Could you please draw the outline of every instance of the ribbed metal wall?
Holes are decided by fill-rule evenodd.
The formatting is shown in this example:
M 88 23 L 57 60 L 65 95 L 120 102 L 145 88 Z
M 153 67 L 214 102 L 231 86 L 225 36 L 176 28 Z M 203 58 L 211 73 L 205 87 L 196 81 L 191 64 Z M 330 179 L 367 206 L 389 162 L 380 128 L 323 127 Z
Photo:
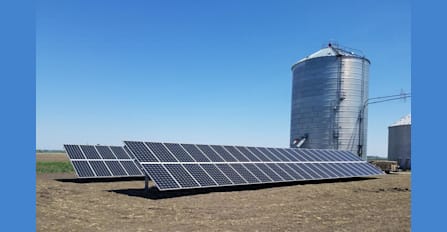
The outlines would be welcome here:
M 401 169 L 411 169 L 411 125 L 400 125 L 398 126 L 393 126 L 389 127 L 388 142 L 388 160 L 397 161 Z
M 365 109 L 363 120 L 359 124 L 359 114 L 362 109 L 364 103 L 368 97 L 369 61 L 365 58 L 357 56 L 333 55 L 305 59 L 292 66 L 293 76 L 291 122 L 290 143 L 292 148 L 294 139 L 303 137 L 308 134 L 306 141 L 301 147 L 306 148 L 335 149 L 345 150 L 349 150 L 357 154 L 359 153 L 359 145 L 362 145 L 361 152 L 362 157 L 366 160 L 367 110 Z

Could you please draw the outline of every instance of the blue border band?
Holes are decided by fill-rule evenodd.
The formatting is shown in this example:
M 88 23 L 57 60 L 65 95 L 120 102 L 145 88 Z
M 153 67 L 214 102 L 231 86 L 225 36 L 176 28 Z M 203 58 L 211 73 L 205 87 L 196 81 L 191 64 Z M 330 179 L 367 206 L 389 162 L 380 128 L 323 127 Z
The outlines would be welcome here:
M 443 1 L 420 1 L 413 1 L 412 12 L 412 231 L 446 231 L 447 186 L 445 166 L 447 162 L 446 146 L 447 142 L 446 113 L 446 90 L 447 86 L 446 75 L 446 50 L 447 34 L 446 25 L 447 19 L 445 11 L 447 4 Z
M 1 221 L 0 226 L 2 231 L 35 231 L 35 218 L 36 214 L 35 201 L 35 96 L 35 6 L 33 1 L 15 0 L 17 1 L 1 1 L 0 6 L 0 75 L 1 79 L 0 86 L 0 109 L 1 152 L 2 160 L 0 169 L 1 185 L 0 189 Z

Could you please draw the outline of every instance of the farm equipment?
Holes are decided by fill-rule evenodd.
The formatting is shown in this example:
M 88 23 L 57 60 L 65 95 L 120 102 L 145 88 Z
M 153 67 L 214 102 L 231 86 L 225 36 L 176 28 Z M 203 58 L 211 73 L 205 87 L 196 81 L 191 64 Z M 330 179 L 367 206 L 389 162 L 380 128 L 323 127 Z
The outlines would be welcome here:
M 397 172 L 399 169 L 398 163 L 396 161 L 380 160 L 371 160 L 368 162 L 376 166 L 386 173 L 388 174 L 391 172 Z

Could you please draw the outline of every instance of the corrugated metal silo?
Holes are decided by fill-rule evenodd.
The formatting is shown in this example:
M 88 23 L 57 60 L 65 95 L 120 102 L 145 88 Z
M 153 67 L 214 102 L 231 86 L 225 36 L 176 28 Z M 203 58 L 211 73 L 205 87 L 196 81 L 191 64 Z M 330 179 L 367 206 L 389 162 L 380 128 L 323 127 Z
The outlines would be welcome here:
M 397 161 L 401 169 L 411 169 L 411 115 L 407 115 L 389 127 L 388 142 L 388 160 Z
M 291 121 L 290 146 L 294 147 L 294 141 L 307 137 L 301 147 L 306 148 L 337 149 L 352 151 L 366 160 L 367 111 L 364 105 L 368 97 L 368 85 L 370 61 L 363 56 L 355 53 L 350 50 L 329 44 L 328 46 L 301 60 L 292 66 L 293 78 Z

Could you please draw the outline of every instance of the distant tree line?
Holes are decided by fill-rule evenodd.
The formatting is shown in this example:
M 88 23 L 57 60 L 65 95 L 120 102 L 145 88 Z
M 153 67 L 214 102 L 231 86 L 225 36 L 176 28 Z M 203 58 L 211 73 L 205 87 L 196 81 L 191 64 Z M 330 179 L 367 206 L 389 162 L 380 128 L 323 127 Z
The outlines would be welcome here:
M 63 153 L 66 151 L 60 150 L 56 150 L 42 149 L 38 149 L 37 148 L 36 153 Z

